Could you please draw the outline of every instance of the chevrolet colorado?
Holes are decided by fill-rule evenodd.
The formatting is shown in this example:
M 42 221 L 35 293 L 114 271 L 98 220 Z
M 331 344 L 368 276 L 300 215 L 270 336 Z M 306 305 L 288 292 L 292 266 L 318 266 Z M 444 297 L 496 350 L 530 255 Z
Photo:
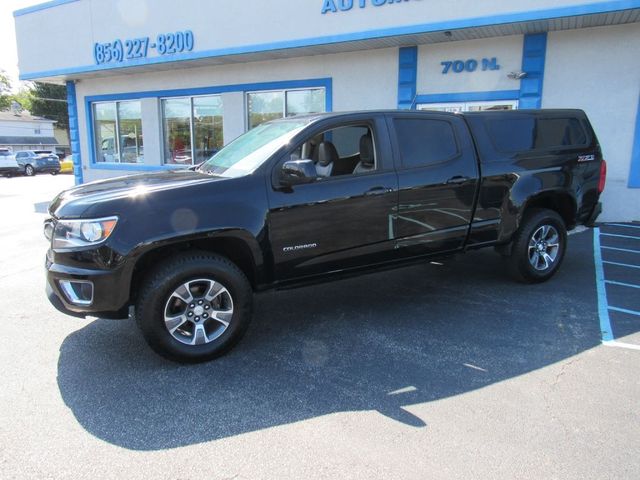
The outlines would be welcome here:
M 294 286 L 378 269 L 401 266 L 442 255 L 493 246 L 505 259 L 512 276 L 525 283 L 549 280 L 559 269 L 567 248 L 567 230 L 581 224 L 592 225 L 602 209 L 598 199 L 604 188 L 606 167 L 597 138 L 587 118 L 581 110 L 524 110 L 457 114 L 408 111 L 375 111 L 325 114 L 288 118 L 262 124 L 229 144 L 198 168 L 132 176 L 85 184 L 63 192 L 52 201 L 44 228 L 51 245 L 46 257 L 48 297 L 56 308 L 71 315 L 122 319 L 132 312 L 148 344 L 162 356 L 181 362 L 207 361 L 228 351 L 243 336 L 252 316 L 252 292 Z

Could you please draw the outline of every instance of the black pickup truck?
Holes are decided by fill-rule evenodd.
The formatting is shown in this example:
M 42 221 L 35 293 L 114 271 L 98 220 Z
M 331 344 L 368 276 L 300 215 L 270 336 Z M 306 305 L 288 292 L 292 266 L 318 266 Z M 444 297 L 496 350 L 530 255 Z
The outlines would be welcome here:
M 289 118 L 264 124 L 244 134 L 197 168 L 126 177 L 87 184 L 63 192 L 51 203 L 44 233 L 52 243 L 46 258 L 48 297 L 55 307 L 69 315 L 123 318 L 132 312 L 147 342 L 157 353 L 180 362 L 206 361 L 228 351 L 242 336 L 251 320 L 253 291 L 294 286 L 378 269 L 406 265 L 436 256 L 491 246 L 505 259 L 512 274 L 523 282 L 542 282 L 555 275 L 566 252 L 566 232 L 579 224 L 592 225 L 601 210 L 599 199 L 605 184 L 606 167 L 597 138 L 584 112 L 577 110 L 516 111 L 451 114 L 434 112 L 390 111 L 339 113 Z

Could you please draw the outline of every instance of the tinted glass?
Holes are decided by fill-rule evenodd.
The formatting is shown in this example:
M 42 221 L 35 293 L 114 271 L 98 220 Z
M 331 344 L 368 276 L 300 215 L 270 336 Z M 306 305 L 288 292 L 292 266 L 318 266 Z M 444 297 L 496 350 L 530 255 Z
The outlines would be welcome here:
M 577 118 L 549 118 L 519 117 L 517 118 L 499 118 L 486 121 L 486 127 L 492 142 L 498 151 L 507 152 L 513 152 L 538 149 L 549 149 L 585 145 L 587 141 L 587 134 Z
M 429 165 L 450 159 L 458 152 L 457 145 L 452 125 L 448 121 L 429 119 L 395 119 L 394 123 L 402 160 L 403 166 L 407 168 Z

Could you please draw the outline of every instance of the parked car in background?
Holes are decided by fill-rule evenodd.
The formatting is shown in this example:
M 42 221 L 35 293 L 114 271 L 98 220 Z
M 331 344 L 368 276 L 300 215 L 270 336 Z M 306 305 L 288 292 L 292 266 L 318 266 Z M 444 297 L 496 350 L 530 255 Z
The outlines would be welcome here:
M 73 155 L 69 155 L 64 158 L 64 159 L 60 161 L 60 172 L 58 173 L 68 174 L 72 174 L 73 172 Z
M 14 155 L 12 151 L 3 147 L 0 151 L 0 175 L 7 176 L 7 177 L 18 174 L 21 171 L 17 163 Z
M 60 164 L 59 157 L 50 151 L 40 150 L 25 150 L 16 152 L 15 157 L 21 172 L 28 176 L 32 176 L 38 173 L 48 173 L 55 175 L 59 173 L 61 168 Z

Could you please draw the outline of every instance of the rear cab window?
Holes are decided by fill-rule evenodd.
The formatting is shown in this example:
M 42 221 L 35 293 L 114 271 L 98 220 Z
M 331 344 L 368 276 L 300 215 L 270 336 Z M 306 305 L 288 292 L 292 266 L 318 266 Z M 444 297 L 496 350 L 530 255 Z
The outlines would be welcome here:
M 552 118 L 538 118 L 531 116 L 521 118 L 488 120 L 486 126 L 490 137 L 497 150 L 503 152 L 511 152 L 527 150 L 544 150 L 570 147 L 582 147 L 587 145 L 587 134 L 577 118 L 564 117 Z

